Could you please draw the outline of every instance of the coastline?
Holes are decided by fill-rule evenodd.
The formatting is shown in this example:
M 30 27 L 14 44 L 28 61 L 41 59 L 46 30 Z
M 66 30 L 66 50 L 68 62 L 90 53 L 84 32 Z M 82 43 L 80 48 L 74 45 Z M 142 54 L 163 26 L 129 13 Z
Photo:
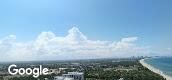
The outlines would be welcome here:
M 162 76 L 167 80 L 172 80 L 172 77 L 165 74 L 161 71 L 160 70 L 155 68 L 144 61 L 146 59 L 148 58 L 143 59 L 139 60 L 139 61 L 143 66 L 147 68 L 153 72 L 158 74 Z

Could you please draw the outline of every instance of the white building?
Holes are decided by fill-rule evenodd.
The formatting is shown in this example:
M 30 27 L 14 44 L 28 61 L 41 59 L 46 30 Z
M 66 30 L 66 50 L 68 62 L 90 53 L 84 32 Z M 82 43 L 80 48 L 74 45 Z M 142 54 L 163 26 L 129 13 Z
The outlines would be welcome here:
M 57 76 L 53 78 L 55 79 L 53 80 L 74 80 L 74 78 L 72 78 L 61 76 Z
M 68 74 L 63 74 L 64 77 L 74 78 L 74 80 L 84 80 L 84 73 L 80 72 L 68 72 Z

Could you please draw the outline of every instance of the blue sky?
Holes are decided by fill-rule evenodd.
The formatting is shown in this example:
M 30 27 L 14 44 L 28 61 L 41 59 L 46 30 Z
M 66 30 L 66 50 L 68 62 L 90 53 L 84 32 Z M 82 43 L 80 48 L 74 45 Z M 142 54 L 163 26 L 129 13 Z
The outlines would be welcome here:
M 94 40 L 106 40 L 110 41 L 119 40 L 124 37 L 136 36 L 140 39 L 136 42 L 140 45 L 147 45 L 152 46 L 156 50 L 160 50 L 164 51 L 167 48 L 172 48 L 172 36 L 169 34 L 172 34 L 172 22 L 171 24 L 172 18 L 172 9 L 171 0 L 113 0 L 88 0 L 86 1 L 76 0 L 22 0 L 0 0 L 0 38 L 12 34 L 17 36 L 17 40 L 24 42 L 29 40 L 33 40 L 43 31 L 51 31 L 57 35 L 62 36 L 67 35 L 67 31 L 74 26 L 80 29 L 81 32 L 86 35 L 89 39 Z

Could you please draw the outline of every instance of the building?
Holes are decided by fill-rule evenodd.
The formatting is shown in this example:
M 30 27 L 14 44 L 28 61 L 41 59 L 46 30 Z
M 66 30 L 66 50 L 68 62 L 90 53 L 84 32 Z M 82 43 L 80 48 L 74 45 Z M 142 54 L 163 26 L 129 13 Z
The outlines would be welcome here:
M 75 80 L 84 80 L 84 73 L 80 72 L 68 72 L 68 74 L 64 74 L 61 76 L 72 78 Z
M 61 76 L 57 76 L 53 78 L 55 79 L 53 80 L 74 80 L 74 78 L 72 78 Z

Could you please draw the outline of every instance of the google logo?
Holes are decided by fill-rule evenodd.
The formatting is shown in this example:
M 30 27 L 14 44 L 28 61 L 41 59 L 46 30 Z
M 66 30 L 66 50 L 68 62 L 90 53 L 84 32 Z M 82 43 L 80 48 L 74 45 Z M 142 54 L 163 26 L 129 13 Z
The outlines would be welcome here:
M 47 75 L 49 70 L 47 69 L 49 68 L 42 68 L 42 65 L 39 66 L 39 68 L 32 68 L 34 69 L 30 68 L 28 68 L 24 69 L 26 68 L 21 68 L 17 69 L 17 65 L 13 64 L 8 67 L 8 72 L 12 75 L 16 75 L 17 74 L 22 75 L 26 74 L 27 75 L 34 75 L 32 76 L 36 78 L 40 76 L 38 75 Z

